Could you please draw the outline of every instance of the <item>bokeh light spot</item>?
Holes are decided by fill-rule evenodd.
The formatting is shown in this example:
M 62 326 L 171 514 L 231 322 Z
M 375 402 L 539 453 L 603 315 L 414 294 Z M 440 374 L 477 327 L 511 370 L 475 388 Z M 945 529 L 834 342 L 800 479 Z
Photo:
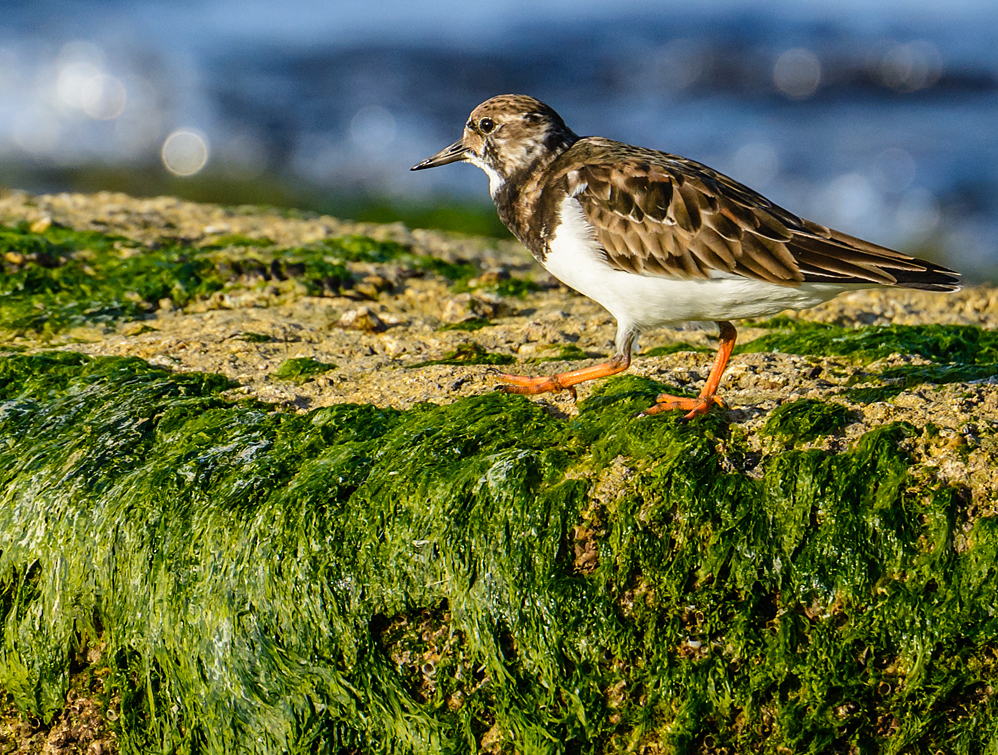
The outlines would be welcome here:
M 706 65 L 702 45 L 693 40 L 680 38 L 671 41 L 657 50 L 651 59 L 650 64 L 656 82 L 673 91 L 683 90 L 692 85 L 703 75 Z
M 774 83 L 778 90 L 786 96 L 792 99 L 804 99 L 812 97 L 817 90 L 821 80 L 821 65 L 819 59 L 812 51 L 802 48 L 793 48 L 781 54 L 775 63 L 773 77 Z
M 60 100 L 69 107 L 79 109 L 84 107 L 84 93 L 91 81 L 100 77 L 100 71 L 93 64 L 83 61 L 74 61 L 62 67 L 57 77 L 56 88 Z
M 113 76 L 105 75 L 99 75 L 92 78 L 86 83 L 81 92 L 81 106 L 85 113 L 96 120 L 113 120 L 121 114 L 125 107 L 127 96 L 126 90 L 122 82 Z
M 189 129 L 177 129 L 170 134 L 164 142 L 161 152 L 162 161 L 167 170 L 178 176 L 191 176 L 200 171 L 207 163 L 209 152 L 207 138 L 199 132 Z
M 896 44 L 889 49 L 881 61 L 879 74 L 884 85 L 899 92 L 907 93 L 930 87 L 938 81 L 942 72 L 942 59 L 937 47 L 928 41 L 919 40 L 906 44 Z

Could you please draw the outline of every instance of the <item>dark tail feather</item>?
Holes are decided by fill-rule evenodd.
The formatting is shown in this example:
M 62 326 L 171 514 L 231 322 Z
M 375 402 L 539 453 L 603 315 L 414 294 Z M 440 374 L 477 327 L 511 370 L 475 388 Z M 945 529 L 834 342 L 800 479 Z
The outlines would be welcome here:
M 791 243 L 791 249 L 801 266 L 805 281 L 811 282 L 868 283 L 931 291 L 954 291 L 960 287 L 960 274 L 938 264 L 898 252 L 812 223 L 808 225 L 811 233 L 803 233 L 795 237 Z M 820 236 L 813 229 L 823 231 Z
M 942 266 L 916 258 L 914 260 L 926 269 L 920 271 L 904 270 L 893 270 L 886 266 L 886 270 L 896 278 L 896 285 L 900 287 L 930 291 L 954 291 L 960 288 L 960 274 Z

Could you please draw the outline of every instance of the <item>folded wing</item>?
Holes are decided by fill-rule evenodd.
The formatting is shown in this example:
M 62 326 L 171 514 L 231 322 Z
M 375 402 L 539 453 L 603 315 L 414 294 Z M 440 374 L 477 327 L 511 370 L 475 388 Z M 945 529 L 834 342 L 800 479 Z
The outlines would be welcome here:
M 957 289 L 960 276 L 944 267 L 844 234 L 793 215 L 737 181 L 695 162 L 664 153 L 589 137 L 572 146 L 577 159 L 591 152 L 594 159 L 584 159 L 584 165 L 566 173 L 568 193 L 577 198 L 612 266 L 629 272 L 693 279 L 729 274 L 795 287 L 805 282 L 895 286 L 944 291 Z M 614 160 L 599 159 L 593 147 L 613 147 Z

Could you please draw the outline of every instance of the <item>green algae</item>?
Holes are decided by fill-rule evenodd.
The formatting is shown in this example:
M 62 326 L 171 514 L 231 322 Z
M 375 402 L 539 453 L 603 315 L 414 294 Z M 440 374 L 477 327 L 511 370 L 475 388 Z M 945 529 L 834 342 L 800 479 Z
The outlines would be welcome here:
M 223 286 L 214 264 L 194 252 L 177 246 L 151 250 L 137 250 L 124 239 L 91 232 L 79 232 L 53 226 L 42 234 L 35 234 L 20 225 L 16 228 L 0 228 L 0 258 L 4 258 L 0 286 L 0 329 L 52 333 L 81 325 L 110 324 L 123 320 L 136 319 L 155 309 L 159 300 L 169 298 L 181 306 L 196 298 L 207 296 Z
M 472 342 L 467 342 L 459 345 L 453 350 L 447 353 L 440 359 L 425 361 L 405 366 L 412 369 L 436 365 L 504 365 L 513 363 L 515 359 L 512 355 L 489 352 L 479 344 Z
M 455 282 L 465 282 L 479 273 L 478 267 L 472 262 L 464 260 L 447 261 L 430 255 L 417 254 L 407 247 L 398 243 L 389 241 L 379 241 L 363 236 L 346 236 L 323 240 L 317 247 L 302 247 L 303 251 L 319 248 L 334 259 L 346 262 L 359 262 L 383 264 L 390 263 L 400 264 L 413 271 L 436 274 Z
M 844 391 L 843 395 L 854 401 L 861 403 L 871 403 L 890 400 L 905 391 L 923 384 L 942 385 L 957 382 L 966 383 L 991 380 L 998 376 L 998 363 L 993 364 L 947 365 L 909 365 L 887 368 L 873 375 L 857 379 L 856 385 Z M 879 385 L 861 385 L 874 382 Z
M 210 246 L 219 249 L 233 246 L 256 247 L 267 247 L 274 246 L 274 242 L 270 239 L 265 237 L 255 238 L 250 237 L 240 234 L 226 234 L 218 237 L 213 240 Z
M 303 286 L 306 294 L 316 296 L 352 295 L 355 282 L 348 263 L 394 263 L 418 275 L 437 274 L 453 282 L 466 281 L 479 272 L 472 262 L 444 260 L 414 253 L 398 244 L 356 236 L 328 239 L 317 245 L 274 250 L 266 240 L 231 238 L 204 248 L 168 241 L 154 248 L 141 246 L 121 237 L 52 226 L 39 235 L 23 224 L 13 228 L 0 228 L 0 331 L 33 332 L 49 336 L 80 326 L 112 326 L 123 321 L 140 319 L 155 311 L 164 299 L 179 308 L 223 290 L 260 288 L 268 284 L 291 281 Z M 241 245 L 234 250 L 230 241 Z
M 524 298 L 528 295 L 541 290 L 541 286 L 534 281 L 528 279 L 512 278 L 501 281 L 490 287 L 496 294 L 503 297 Z
M 438 332 L 453 331 L 453 330 L 471 332 L 479 330 L 492 324 L 488 319 L 475 317 L 472 317 L 455 323 L 447 323 L 438 328 Z
M 542 289 L 541 285 L 532 280 L 519 278 L 508 278 L 492 283 L 473 285 L 474 280 L 470 278 L 455 277 L 454 291 L 460 293 L 471 291 L 488 292 L 500 296 L 521 299 Z
M 338 368 L 336 364 L 322 362 L 310 357 L 298 357 L 284 360 L 273 373 L 273 377 L 280 380 L 291 380 L 299 385 L 321 374 Z
M 909 326 L 905 325 L 875 326 L 854 329 L 780 316 L 759 325 L 777 331 L 736 347 L 736 351 L 746 353 L 774 351 L 795 354 L 833 356 L 848 356 L 868 362 L 895 354 L 918 355 L 935 362 L 963 364 L 998 364 L 998 331 L 986 330 L 975 326 L 930 324 Z
M 232 336 L 233 340 L 241 341 L 251 343 L 268 343 L 274 340 L 272 336 L 251 331 L 242 331 Z
M 884 368 L 875 373 L 855 378 L 843 395 L 858 403 L 871 403 L 890 400 L 907 390 L 926 383 L 935 385 L 993 379 L 998 373 L 998 332 L 973 326 L 932 324 L 911 326 L 893 325 L 850 329 L 839 326 L 793 319 L 781 316 L 758 325 L 776 331 L 736 347 L 736 352 L 747 353 L 773 351 L 806 355 L 847 357 L 866 364 L 897 354 L 919 356 L 935 364 L 905 365 Z
M 809 399 L 803 399 L 780 405 L 771 412 L 762 431 L 763 434 L 808 443 L 820 437 L 838 433 L 855 419 L 855 413 L 840 404 Z
M 713 353 L 715 350 L 708 347 L 698 346 L 690 344 L 678 343 L 664 346 L 653 347 L 642 352 L 640 356 L 647 357 L 652 357 L 665 356 L 677 353 Z
M 873 429 L 844 453 L 793 449 L 764 460 L 759 476 L 723 471 L 718 445 L 739 443 L 719 412 L 682 423 L 675 417 L 634 417 L 665 385 L 632 375 L 601 382 L 571 419 L 557 419 L 524 397 L 495 393 L 403 411 L 344 404 L 299 414 L 223 400 L 228 381 L 216 376 L 170 373 L 137 360 L 54 353 L 0 357 L 0 682 L 22 710 L 46 719 L 62 705 L 73 649 L 105 642 L 106 684 L 121 697 L 118 743 L 123 752 L 217 752 L 442 753 L 475 751 L 486 739 L 494 751 L 524 753 L 865 751 L 978 753 L 993 747 L 998 711 L 992 687 L 998 655 L 998 518 L 967 519 L 966 492 L 912 474 L 906 446 L 916 431 L 903 423 Z

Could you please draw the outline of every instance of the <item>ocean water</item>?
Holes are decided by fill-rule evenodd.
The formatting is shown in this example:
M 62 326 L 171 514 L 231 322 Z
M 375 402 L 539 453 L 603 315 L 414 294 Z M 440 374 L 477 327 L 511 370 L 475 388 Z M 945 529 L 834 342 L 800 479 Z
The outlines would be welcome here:
M 972 281 L 998 277 L 998 10 L 985 0 L 946 3 L 795 2 L 758 4 L 713 0 L 695 5 L 639 0 L 532 3 L 387 2 L 366 4 L 312 0 L 280 4 L 228 0 L 101 2 L 50 0 L 8 4 L 0 21 L 0 164 L 23 188 L 53 190 L 53 168 L 98 166 L 181 175 L 193 183 L 211 176 L 272 177 L 340 195 L 388 197 L 394 201 L 449 199 L 487 202 L 486 177 L 469 165 L 411 174 L 408 167 L 457 138 L 469 111 L 489 95 L 525 92 L 550 102 L 580 134 L 597 134 L 685 155 L 734 176 L 796 213 L 887 245 L 938 250 Z

